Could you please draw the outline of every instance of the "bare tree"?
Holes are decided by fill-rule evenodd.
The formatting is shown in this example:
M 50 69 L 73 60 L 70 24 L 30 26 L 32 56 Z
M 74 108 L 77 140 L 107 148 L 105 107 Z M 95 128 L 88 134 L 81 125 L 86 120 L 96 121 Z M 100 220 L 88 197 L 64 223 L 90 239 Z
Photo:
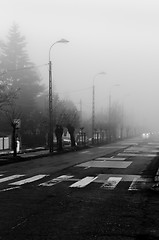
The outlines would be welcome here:
M 20 138 L 19 134 L 19 130 L 21 122 L 20 121 L 22 114 L 19 110 L 20 109 L 17 109 L 15 104 L 13 103 L 11 104 L 6 108 L 4 112 L 5 112 L 5 116 L 7 120 L 8 121 L 10 126 L 12 127 L 12 144 L 13 156 L 16 157 L 17 155 L 17 139 Z

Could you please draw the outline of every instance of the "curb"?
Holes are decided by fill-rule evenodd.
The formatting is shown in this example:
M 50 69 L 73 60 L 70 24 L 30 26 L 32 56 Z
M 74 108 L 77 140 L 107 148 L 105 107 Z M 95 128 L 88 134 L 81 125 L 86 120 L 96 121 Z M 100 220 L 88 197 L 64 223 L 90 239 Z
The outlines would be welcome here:
M 88 146 L 82 146 L 84 147 L 79 147 L 75 149 L 69 148 L 67 148 L 60 152 L 56 151 L 55 151 L 52 153 L 41 153 L 34 155 L 35 152 L 38 152 L 36 151 L 32 151 L 20 153 L 20 155 L 18 155 L 15 157 L 12 156 L 12 154 L 7 155 L 3 156 L 0 157 L 0 166 L 1 166 L 14 163 L 22 162 L 31 160 L 39 158 L 48 157 L 58 155 L 65 154 L 76 151 L 80 151 L 81 150 L 91 148 Z M 33 153 L 33 155 L 27 156 L 27 153 Z

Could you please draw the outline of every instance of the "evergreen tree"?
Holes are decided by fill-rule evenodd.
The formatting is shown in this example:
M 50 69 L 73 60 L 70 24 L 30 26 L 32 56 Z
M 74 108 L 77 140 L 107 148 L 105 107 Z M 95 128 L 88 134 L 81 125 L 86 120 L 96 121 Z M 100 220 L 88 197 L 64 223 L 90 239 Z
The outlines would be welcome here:
M 25 37 L 20 34 L 18 26 L 15 23 L 11 28 L 7 39 L 7 43 L 1 42 L 0 46 L 1 50 L 0 63 L 0 69 L 6 72 L 5 76 L 3 76 L 5 82 L 13 89 L 17 92 L 16 106 L 21 110 L 23 114 L 28 114 L 33 110 L 35 106 L 35 102 L 36 98 L 41 91 L 43 91 L 43 87 L 40 84 L 40 79 L 39 75 L 36 70 L 34 64 L 30 62 L 26 49 L 26 44 Z
M 0 81 L 0 95 L 1 93 L 0 101 L 4 107 L 4 112 L 7 117 L 9 123 L 7 128 L 7 123 L 1 113 L 0 126 L 0 131 L 5 130 L 5 132 L 11 133 L 11 126 L 13 125 L 14 119 L 21 118 L 21 126 L 20 133 L 22 142 L 25 146 L 29 146 L 30 138 L 26 137 L 26 134 L 31 135 L 35 134 L 38 127 L 40 119 L 34 118 L 39 114 L 37 106 L 37 97 L 44 91 L 44 87 L 41 85 L 41 81 L 40 76 L 37 71 L 34 64 L 30 61 L 26 49 L 26 44 L 25 37 L 21 35 L 18 25 L 13 24 L 9 31 L 6 41 L 0 41 L 0 70 L 1 74 Z

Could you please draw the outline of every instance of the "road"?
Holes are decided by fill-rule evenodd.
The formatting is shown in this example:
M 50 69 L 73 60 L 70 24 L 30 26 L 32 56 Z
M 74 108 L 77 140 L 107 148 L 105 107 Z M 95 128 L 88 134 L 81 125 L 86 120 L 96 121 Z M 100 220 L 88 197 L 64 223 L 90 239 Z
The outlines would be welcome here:
M 96 239 L 101 240 L 106 239 L 110 240 L 127 239 L 159 239 L 159 224 L 158 193 L 151 191 L 154 176 L 159 166 L 158 156 L 159 146 L 159 138 L 153 137 L 146 139 L 142 139 L 141 137 L 75 152 L 41 158 L 19 163 L 15 163 L 0 167 L 0 239 L 12 240 L 33 239 L 48 240 L 53 239 L 92 240 Z

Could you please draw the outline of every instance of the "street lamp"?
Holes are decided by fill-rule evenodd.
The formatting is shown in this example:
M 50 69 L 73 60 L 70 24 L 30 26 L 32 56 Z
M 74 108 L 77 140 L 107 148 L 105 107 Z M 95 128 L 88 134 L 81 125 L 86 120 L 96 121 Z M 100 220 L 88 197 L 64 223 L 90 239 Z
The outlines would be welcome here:
M 125 98 L 130 96 L 130 94 L 127 94 L 123 96 L 122 102 L 121 117 L 121 131 L 120 136 L 121 134 L 121 139 L 123 139 L 123 132 L 126 119 L 125 110 L 125 105 L 124 107 L 125 102 Z
M 92 91 L 93 89 L 92 98 L 92 144 L 94 144 L 94 133 L 95 119 L 95 87 L 94 83 L 97 76 L 99 75 L 103 75 L 107 74 L 104 72 L 100 72 L 96 74 L 93 79 L 93 84 Z
M 57 41 L 51 45 L 50 49 L 49 50 L 49 150 L 51 154 L 53 151 L 53 114 L 52 97 L 52 67 L 50 55 L 51 55 L 51 50 L 54 45 L 58 43 L 68 43 L 69 41 L 65 39 L 60 39 L 62 40 Z
M 111 88 L 109 94 L 109 139 L 111 142 L 111 92 L 114 87 L 118 87 L 121 85 L 119 84 L 114 84 Z

